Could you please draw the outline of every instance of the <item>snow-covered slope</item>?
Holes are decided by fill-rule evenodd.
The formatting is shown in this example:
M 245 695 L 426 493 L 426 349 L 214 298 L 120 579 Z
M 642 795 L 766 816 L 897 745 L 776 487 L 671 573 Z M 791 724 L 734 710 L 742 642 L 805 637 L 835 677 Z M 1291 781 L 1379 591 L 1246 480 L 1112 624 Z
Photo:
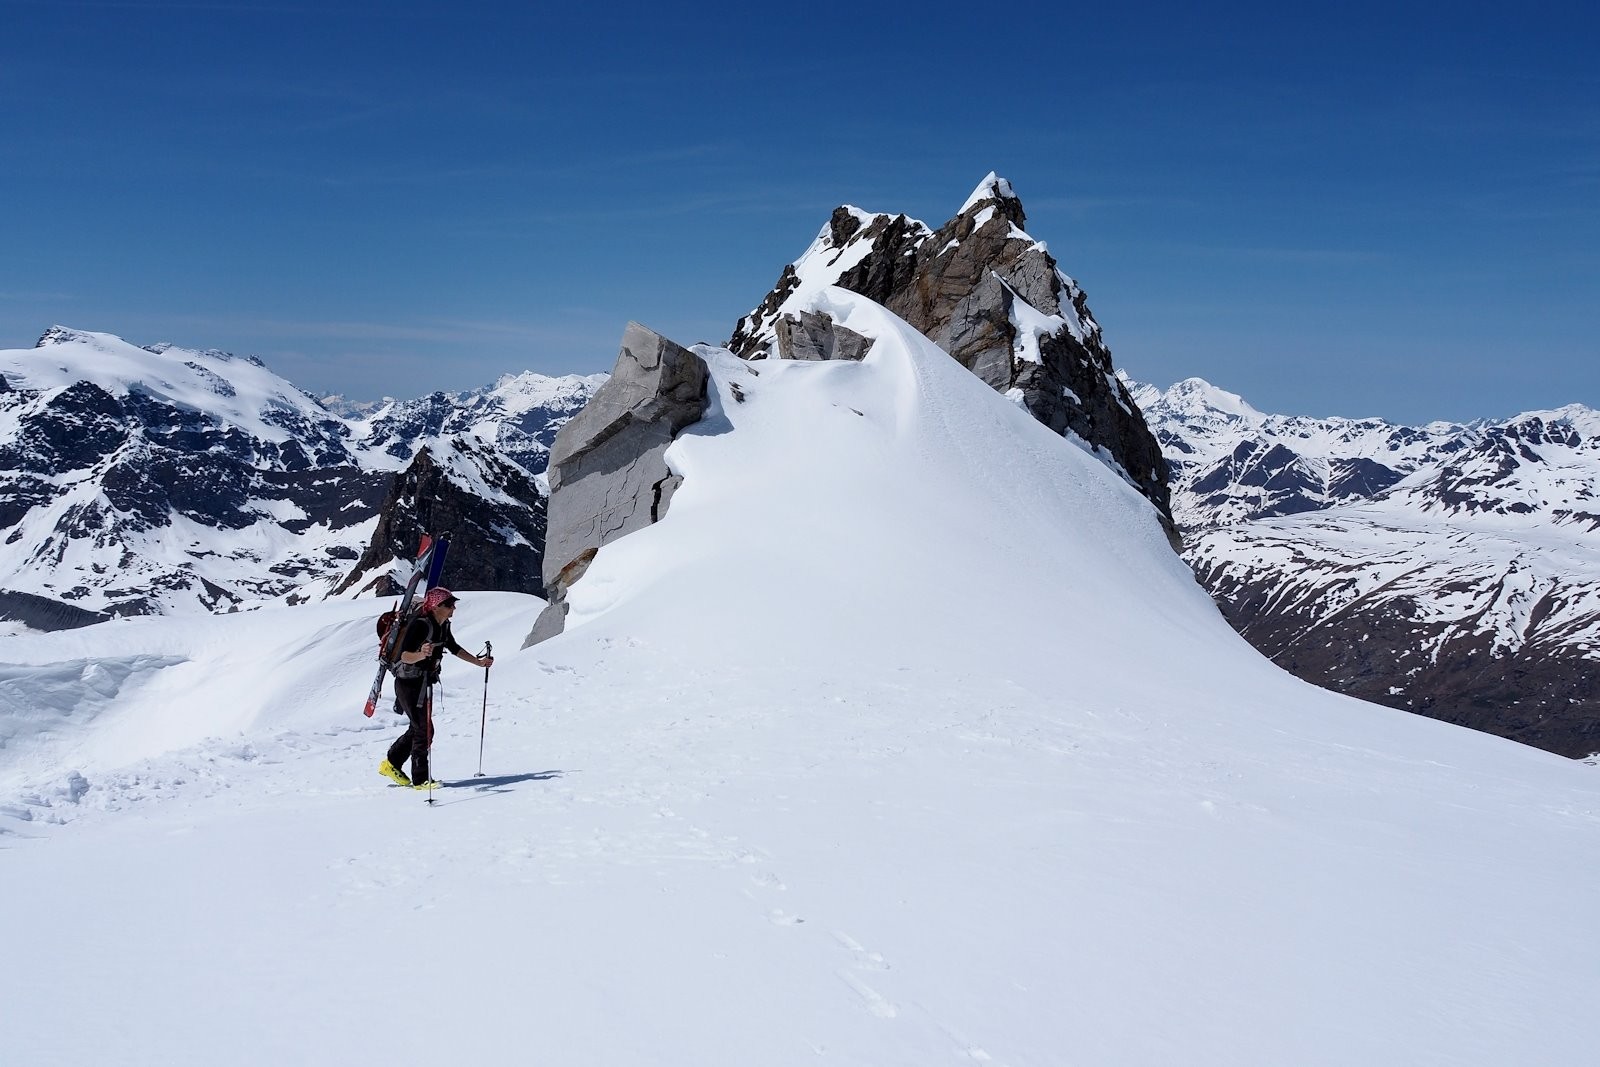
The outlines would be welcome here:
M 689 1064 L 1571 1064 L 1593 1053 L 1588 1007 L 1600 990 L 1590 876 L 1600 857 L 1600 780 L 1594 767 L 1317 690 L 1276 669 L 1237 638 L 1168 547 L 1152 508 L 1104 464 L 1049 431 L 876 306 L 838 291 L 825 294 L 837 321 L 876 341 L 864 363 L 744 362 L 710 349 L 716 407 L 668 453 L 685 480 L 662 522 L 603 547 L 573 596 L 566 634 L 517 654 L 534 603 L 469 597 L 456 623 L 464 643 L 502 649 L 488 684 L 485 779 L 476 779 L 482 675 L 451 662 L 435 764 L 451 781 L 432 810 L 373 772 L 395 725 L 361 721 L 371 621 L 338 602 L 211 620 L 122 621 L 8 644 L 7 694 L 34 701 L 102 651 L 123 675 L 92 678 L 99 715 L 59 709 L 23 750 L 0 748 L 0 785 L 11 798 L 0 985 L 8 1053 L 22 1062 L 339 1064 L 392 1055 L 442 1062 Z M 136 738 L 146 715 L 166 752 L 134 751 L 98 736 L 120 719 Z M 239 671 L 241 684 L 183 697 L 182 670 L 209 683 Z
M 0 616 L 28 621 L 41 628 L 91 621 L 98 615 L 230 610 L 263 602 L 292 602 L 325 595 L 368 551 L 393 479 L 425 448 L 444 478 L 489 502 L 488 526 L 538 537 L 543 503 L 536 485 L 555 431 L 598 385 L 599 377 L 552 379 L 530 374 L 504 378 L 488 390 L 387 403 L 348 418 L 330 410 L 251 358 L 158 345 L 143 349 L 114 336 L 55 327 L 33 349 L 0 351 L 0 468 L 8 475 L 0 486 Z
M 1140 402 L 1171 460 L 1174 512 L 1188 528 L 1187 558 L 1237 627 L 1258 649 L 1303 677 L 1351 694 L 1507 736 L 1573 757 L 1600 750 L 1600 696 L 1592 686 L 1600 649 L 1600 415 L 1579 405 L 1471 426 L 1436 423 L 1417 429 L 1369 421 L 1261 415 L 1237 397 L 1192 378 L 1163 393 L 1140 388 Z

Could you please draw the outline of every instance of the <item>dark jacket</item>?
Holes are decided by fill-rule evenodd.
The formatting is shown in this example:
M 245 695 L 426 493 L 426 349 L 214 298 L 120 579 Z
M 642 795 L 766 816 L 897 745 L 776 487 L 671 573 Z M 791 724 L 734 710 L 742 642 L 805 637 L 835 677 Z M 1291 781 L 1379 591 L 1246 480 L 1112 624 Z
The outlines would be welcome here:
M 449 622 L 437 623 L 430 614 L 420 615 L 411 621 L 402 640 L 400 651 L 405 654 L 419 651 L 424 644 L 432 642 L 434 646 L 431 657 L 413 664 L 396 662 L 394 673 L 397 679 L 411 680 L 426 679 L 430 684 L 438 681 L 443 657 L 446 652 L 459 653 L 464 651 L 454 639 Z

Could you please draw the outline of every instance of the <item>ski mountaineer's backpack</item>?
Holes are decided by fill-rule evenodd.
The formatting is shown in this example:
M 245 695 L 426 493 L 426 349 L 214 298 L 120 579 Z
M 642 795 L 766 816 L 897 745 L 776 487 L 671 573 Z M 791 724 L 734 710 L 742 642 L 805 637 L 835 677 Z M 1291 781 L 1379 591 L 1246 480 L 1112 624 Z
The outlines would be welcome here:
M 378 639 L 378 660 L 387 667 L 389 663 L 385 655 L 388 643 L 388 636 L 393 628 L 399 616 L 398 607 L 392 607 L 377 618 L 376 631 Z M 398 646 L 394 653 L 398 655 Z
M 436 635 L 436 626 L 432 617 L 425 613 L 411 613 L 402 621 L 397 608 L 391 608 L 378 618 L 376 628 L 379 641 L 378 656 L 380 663 L 398 679 L 413 679 L 425 676 L 429 666 L 426 660 L 413 664 L 406 664 L 400 660 L 406 630 L 418 618 L 424 619 L 429 629 L 424 643 L 433 643 Z M 385 652 L 388 647 L 390 633 L 397 624 L 403 625 L 392 649 L 392 659 L 385 658 Z

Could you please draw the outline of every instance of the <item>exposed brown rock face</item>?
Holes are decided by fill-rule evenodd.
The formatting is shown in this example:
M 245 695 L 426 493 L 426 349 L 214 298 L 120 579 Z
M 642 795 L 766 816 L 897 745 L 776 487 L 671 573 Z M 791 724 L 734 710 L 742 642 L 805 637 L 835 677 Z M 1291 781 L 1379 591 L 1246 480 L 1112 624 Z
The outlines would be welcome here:
M 1171 518 L 1166 462 L 1135 401 L 1120 381 L 1082 290 L 1061 270 L 1044 245 L 1026 234 L 1024 208 L 1006 181 L 990 175 L 956 216 L 936 231 L 903 215 L 869 214 L 841 206 L 801 260 L 786 267 L 768 298 L 738 324 L 727 347 L 743 358 L 861 358 L 860 339 L 828 334 L 826 317 L 800 307 L 806 289 L 833 283 L 885 305 L 998 391 L 1011 396 L 1054 432 L 1074 434 L 1102 454 L 1155 505 L 1170 536 L 1177 541 Z

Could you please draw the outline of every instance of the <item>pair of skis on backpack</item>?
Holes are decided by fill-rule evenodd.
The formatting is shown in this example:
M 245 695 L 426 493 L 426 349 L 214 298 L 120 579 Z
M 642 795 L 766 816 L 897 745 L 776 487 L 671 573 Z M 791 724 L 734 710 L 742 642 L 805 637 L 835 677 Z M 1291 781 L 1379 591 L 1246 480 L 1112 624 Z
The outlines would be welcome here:
M 420 602 L 419 590 L 422 594 L 440 583 L 449 544 L 448 538 L 423 534 L 413 570 L 397 604 L 378 619 L 377 628 L 379 643 L 379 667 L 363 710 L 365 717 L 372 717 L 381 698 L 385 674 L 391 671 L 399 652 L 399 646 Z

